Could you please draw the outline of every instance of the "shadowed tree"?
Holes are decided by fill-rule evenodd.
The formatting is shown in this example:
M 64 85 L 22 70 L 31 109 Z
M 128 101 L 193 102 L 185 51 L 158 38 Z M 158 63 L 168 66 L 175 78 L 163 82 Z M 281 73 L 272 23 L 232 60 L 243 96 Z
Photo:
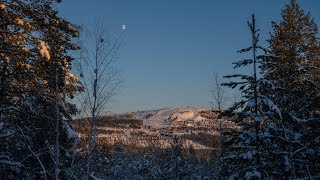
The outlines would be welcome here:
M 283 143 L 287 153 L 287 163 L 286 174 L 296 177 L 308 177 L 314 175 L 319 174 L 319 161 L 320 143 L 319 139 L 320 135 L 319 123 L 320 91 L 320 50 L 318 34 L 318 27 L 311 15 L 303 11 L 295 0 L 293 0 L 281 11 L 282 19 L 278 22 L 272 22 L 273 31 L 270 34 L 269 44 L 273 58 L 265 59 L 262 64 L 263 76 L 275 85 L 276 91 L 268 92 L 273 101 L 280 107 L 283 115 L 282 126 L 288 129 L 281 135 L 285 138 Z
M 245 59 L 235 63 L 235 68 L 252 65 L 252 75 L 238 74 L 225 76 L 225 78 L 235 78 L 240 81 L 232 81 L 223 85 L 233 88 L 238 87 L 242 94 L 243 95 L 242 100 L 234 104 L 225 114 L 236 123 L 237 127 L 232 129 L 226 129 L 223 134 L 225 140 L 223 144 L 225 152 L 222 155 L 222 168 L 221 175 L 233 179 L 255 179 L 277 177 L 273 172 L 276 168 L 269 166 L 272 162 L 273 154 L 269 152 L 272 151 L 272 142 L 276 137 L 276 132 L 273 132 L 273 127 L 281 117 L 280 111 L 264 93 L 264 89 L 272 87 L 272 84 L 264 79 L 258 77 L 258 65 L 261 59 L 269 58 L 267 57 L 268 50 L 258 45 L 259 39 L 258 29 L 256 27 L 254 15 L 252 15 L 252 21 L 247 23 L 250 29 L 252 43 L 250 47 L 238 51 L 239 53 L 250 52 L 252 53 L 252 59 Z M 261 51 L 265 53 L 262 55 L 257 55 Z

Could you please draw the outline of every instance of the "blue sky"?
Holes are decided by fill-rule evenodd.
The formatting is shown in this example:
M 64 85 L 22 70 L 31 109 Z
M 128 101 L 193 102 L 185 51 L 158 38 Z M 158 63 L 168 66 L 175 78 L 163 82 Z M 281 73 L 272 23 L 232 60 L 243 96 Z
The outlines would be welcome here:
M 244 56 L 236 53 L 236 51 L 249 45 L 250 37 L 246 21 L 250 20 L 251 14 L 256 13 L 257 25 L 261 30 L 260 35 L 262 43 L 269 37 L 268 33 L 272 30 L 270 22 L 280 20 L 281 9 L 290 0 L 177 0 L 65 0 L 58 7 L 61 16 L 76 24 L 88 27 L 92 27 L 97 19 L 103 19 L 106 25 L 110 26 L 114 33 L 121 33 L 121 25 L 126 24 L 125 45 L 120 49 L 119 58 L 119 64 L 123 74 L 125 84 L 112 107 L 112 112 L 122 112 L 163 108 L 168 107 L 202 106 L 209 107 L 210 95 L 209 91 L 212 85 L 212 77 L 213 71 L 223 75 L 234 72 L 231 63 L 240 59 Z M 305 1 L 299 0 L 301 7 L 306 11 L 310 11 L 316 22 L 320 25 L 320 1 L 314 0 Z

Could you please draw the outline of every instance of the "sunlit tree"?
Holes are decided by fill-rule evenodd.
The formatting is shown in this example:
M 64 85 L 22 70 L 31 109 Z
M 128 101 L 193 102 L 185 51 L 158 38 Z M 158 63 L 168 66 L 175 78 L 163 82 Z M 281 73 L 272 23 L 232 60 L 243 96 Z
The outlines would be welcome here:
M 263 76 L 275 85 L 276 91 L 269 92 L 271 98 L 280 108 L 284 117 L 282 120 L 284 143 L 283 149 L 287 152 L 285 161 L 287 165 L 285 170 L 286 174 L 295 177 L 308 177 L 319 173 L 319 143 L 320 130 L 318 125 L 320 116 L 319 117 L 320 97 L 319 91 L 320 83 L 320 48 L 318 34 L 318 27 L 314 20 L 309 13 L 305 13 L 295 0 L 293 0 L 281 11 L 282 19 L 278 22 L 272 22 L 273 31 L 270 34 L 270 48 L 273 58 L 265 59 L 262 64 Z
M 4 172 L 5 179 L 14 179 L 26 177 L 32 179 L 59 179 L 71 175 L 68 171 L 71 159 L 70 154 L 70 138 L 77 138 L 68 125 L 68 121 L 75 110 L 74 106 L 68 103 L 66 100 L 67 95 L 71 95 L 81 89 L 78 79 L 67 71 L 71 68 L 70 64 L 73 59 L 67 55 L 67 51 L 78 49 L 70 40 L 77 35 L 77 31 L 73 25 L 57 16 L 58 12 L 53 8 L 54 4 L 60 2 L 50 0 L 44 1 L 30 0 L 32 1 L 13 0 L 0 3 L 1 12 L 0 27 L 1 27 L 0 38 L 1 47 L 0 48 L 0 91 L 1 97 L 0 108 L 2 129 L 5 135 L 1 136 L 1 155 L 0 163 L 1 172 Z

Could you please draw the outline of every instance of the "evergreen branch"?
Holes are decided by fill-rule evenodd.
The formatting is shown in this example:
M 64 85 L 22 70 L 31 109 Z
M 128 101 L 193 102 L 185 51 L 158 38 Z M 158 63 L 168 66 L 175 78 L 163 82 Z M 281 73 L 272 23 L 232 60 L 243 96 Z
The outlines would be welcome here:
M 247 52 L 253 49 L 253 47 L 250 47 L 242 49 L 236 52 L 240 53 Z
M 235 64 L 234 69 L 237 68 L 238 68 L 242 66 L 246 66 L 246 65 L 254 63 L 253 62 L 253 60 L 251 59 L 245 59 L 237 62 L 235 62 L 231 64 Z

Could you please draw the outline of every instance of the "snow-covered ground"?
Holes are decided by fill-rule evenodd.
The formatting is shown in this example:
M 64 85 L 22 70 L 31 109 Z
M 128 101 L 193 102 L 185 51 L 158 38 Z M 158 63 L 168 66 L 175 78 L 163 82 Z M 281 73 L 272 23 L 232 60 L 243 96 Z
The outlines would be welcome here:
M 97 142 L 103 144 L 114 145 L 118 142 L 121 142 L 126 145 L 134 144 L 135 146 L 142 147 L 147 147 L 152 143 L 156 143 L 159 147 L 166 148 L 170 148 L 175 138 L 178 138 L 182 146 L 185 148 L 193 147 L 195 149 L 213 149 L 207 140 L 205 143 L 198 141 L 198 136 L 206 136 L 212 138 L 212 136 L 217 136 L 219 132 L 218 130 L 220 121 L 217 117 L 219 112 L 214 112 L 207 108 L 199 107 L 184 107 L 182 108 L 168 108 L 155 110 L 131 112 L 122 114 L 113 115 L 113 123 L 118 119 L 130 124 L 130 120 L 142 120 L 141 127 L 119 126 L 109 126 L 107 120 L 104 125 L 100 125 L 96 128 L 99 132 Z M 79 133 L 79 137 L 83 139 L 87 135 Z

